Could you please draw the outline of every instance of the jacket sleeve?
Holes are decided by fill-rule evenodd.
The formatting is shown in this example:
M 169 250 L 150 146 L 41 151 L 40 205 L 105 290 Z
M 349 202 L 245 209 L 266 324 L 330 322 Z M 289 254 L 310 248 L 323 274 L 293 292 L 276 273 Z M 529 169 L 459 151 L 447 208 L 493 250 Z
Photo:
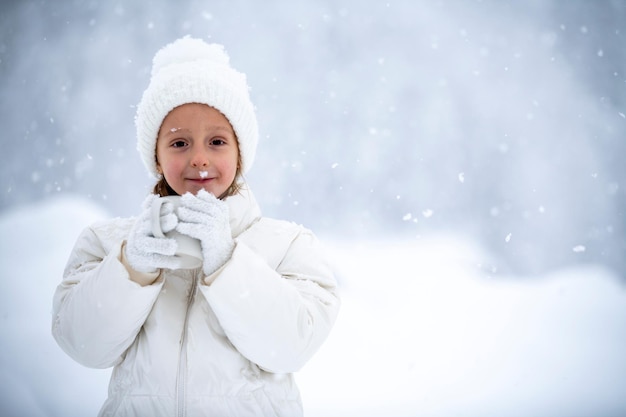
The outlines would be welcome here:
M 202 285 L 201 289 L 229 339 L 239 352 L 266 371 L 278 373 L 296 372 L 311 358 L 327 337 L 335 321 L 340 305 L 334 275 L 322 252 L 319 242 L 311 232 L 303 228 L 298 228 L 298 232 L 289 241 L 284 250 L 276 249 L 282 244 L 266 238 L 263 245 L 250 245 L 243 239 L 237 239 L 237 243 L 230 261 L 216 273 L 210 286 Z M 277 266 L 273 265 L 277 250 L 280 254 Z
M 148 315 L 159 293 L 162 283 L 160 282 L 143 287 L 131 280 L 125 266 L 120 262 L 123 240 L 120 239 L 109 248 L 105 247 L 92 227 L 84 230 L 75 245 L 66 267 L 63 280 L 56 289 L 53 300 L 52 333 L 59 346 L 73 359 L 85 366 L 96 368 L 107 368 L 120 362 L 125 352 L 135 339 Z

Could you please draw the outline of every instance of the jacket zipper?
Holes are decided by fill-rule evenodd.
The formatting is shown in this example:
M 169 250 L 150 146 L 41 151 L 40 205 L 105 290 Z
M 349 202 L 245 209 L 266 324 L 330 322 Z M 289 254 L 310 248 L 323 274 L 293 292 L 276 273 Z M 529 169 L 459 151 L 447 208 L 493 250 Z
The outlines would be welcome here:
M 190 310 L 195 296 L 197 285 L 197 275 L 194 272 L 192 286 L 188 296 L 184 322 L 180 343 L 179 361 L 178 365 L 176 403 L 177 412 L 176 413 L 177 417 L 186 417 L 187 412 L 186 395 L 187 371 L 187 342 L 188 322 Z

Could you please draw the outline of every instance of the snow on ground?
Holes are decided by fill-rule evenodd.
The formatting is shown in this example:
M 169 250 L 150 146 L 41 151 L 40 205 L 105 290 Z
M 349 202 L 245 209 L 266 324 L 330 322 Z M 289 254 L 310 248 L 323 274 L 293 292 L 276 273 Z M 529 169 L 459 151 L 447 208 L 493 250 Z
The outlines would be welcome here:
M 301 374 L 299 381 L 309 416 L 559 416 L 609 416 L 626 415 L 626 290 L 608 271 L 592 266 L 556 272 L 548 276 L 522 279 L 488 278 L 475 266 L 485 255 L 458 240 L 431 239 L 420 242 L 349 242 L 333 245 L 344 286 L 343 308 L 330 338 Z
M 307 417 L 358 416 L 556 416 L 616 416 L 626 414 L 626 288 L 609 271 L 593 265 L 558 271 L 543 277 L 489 277 L 477 266 L 488 257 L 475 245 L 450 236 L 410 241 L 344 241 L 324 238 L 339 273 L 343 303 L 339 319 L 326 344 L 297 376 Z M 50 334 L 51 301 L 73 243 L 83 226 L 108 215 L 87 201 L 68 197 L 0 213 L 0 349 L 0 401 L 4 416 L 94 416 L 105 398 L 109 370 L 92 370 L 76 364 L 59 349 Z

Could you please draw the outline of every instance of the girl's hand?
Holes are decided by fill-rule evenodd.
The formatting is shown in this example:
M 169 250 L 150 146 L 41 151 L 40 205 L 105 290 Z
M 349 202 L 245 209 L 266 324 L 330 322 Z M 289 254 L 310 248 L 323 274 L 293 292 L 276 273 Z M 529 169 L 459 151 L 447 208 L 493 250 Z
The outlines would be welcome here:
M 195 195 L 186 192 L 182 197 L 180 206 L 178 208 L 178 224 L 175 229 L 181 233 L 200 240 L 203 254 L 203 272 L 209 276 L 230 259 L 234 246 L 230 226 L 228 204 L 202 189 Z
M 125 257 L 130 267 L 139 272 L 148 273 L 156 272 L 157 268 L 177 269 L 179 266 L 179 261 L 174 255 L 177 248 L 177 243 L 174 239 L 168 238 L 159 238 L 154 236 L 152 232 L 152 206 L 159 197 L 156 195 L 151 194 L 143 202 L 143 211 L 136 221 L 127 240 L 125 247 Z M 178 222 L 173 205 L 166 201 L 161 207 L 160 214 L 161 229 L 165 233 L 175 229 Z

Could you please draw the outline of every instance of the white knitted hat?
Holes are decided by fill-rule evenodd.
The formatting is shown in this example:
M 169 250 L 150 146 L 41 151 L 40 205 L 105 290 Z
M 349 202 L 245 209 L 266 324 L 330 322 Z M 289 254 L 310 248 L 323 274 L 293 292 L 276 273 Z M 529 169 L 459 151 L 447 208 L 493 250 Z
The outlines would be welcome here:
M 164 119 L 171 110 L 186 103 L 197 103 L 206 104 L 217 109 L 229 120 L 237 137 L 242 164 L 241 170 L 245 174 L 250 168 L 254 161 L 258 139 L 258 129 L 254 106 L 250 100 L 246 76 L 229 66 L 229 58 L 222 45 L 206 43 L 199 39 L 183 37 L 167 45 L 157 52 L 154 57 L 150 83 L 138 105 L 135 121 L 137 134 L 137 148 L 147 169 L 154 177 L 159 178 L 156 163 L 156 143 L 159 130 Z

